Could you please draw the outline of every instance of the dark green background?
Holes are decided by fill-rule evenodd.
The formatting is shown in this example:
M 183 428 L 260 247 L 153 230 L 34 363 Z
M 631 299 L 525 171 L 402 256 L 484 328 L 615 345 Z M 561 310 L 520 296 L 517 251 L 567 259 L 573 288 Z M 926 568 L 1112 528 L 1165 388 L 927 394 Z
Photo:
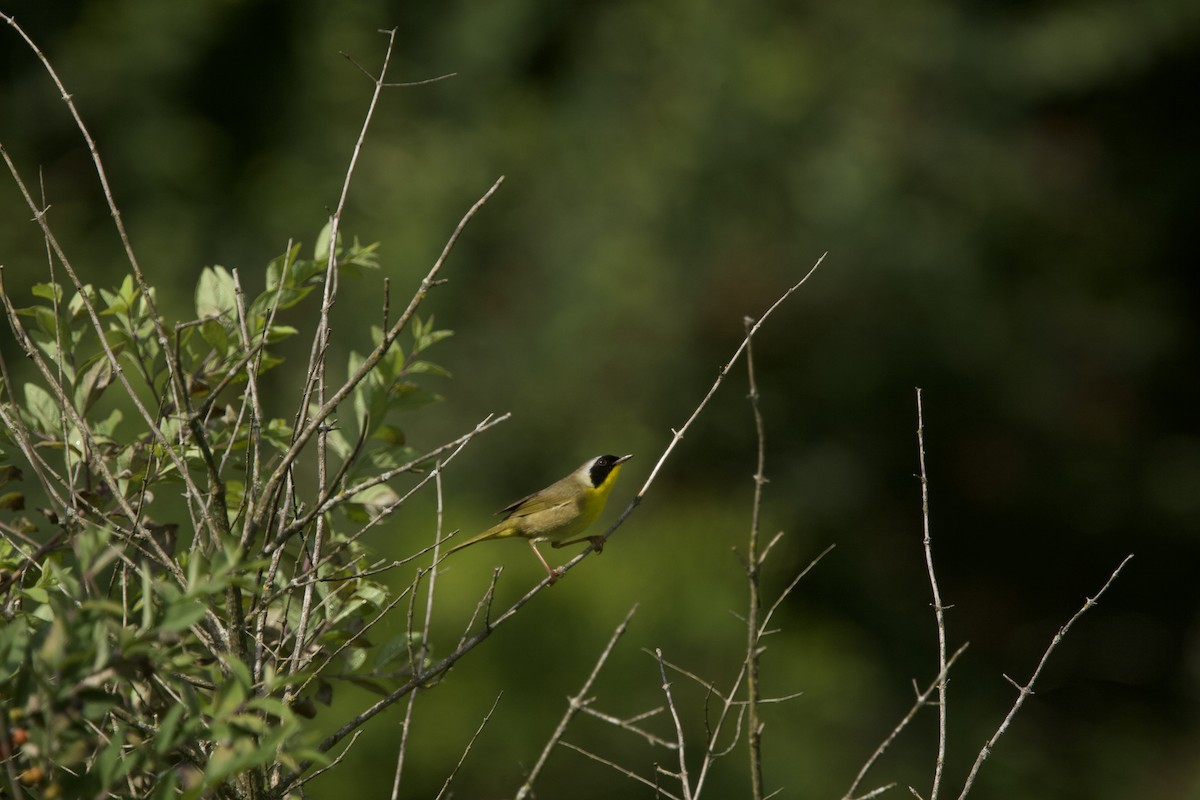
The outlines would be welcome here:
M 1200 565 L 1197 219 L 1200 5 L 1191 0 L 1129 2 L 533 2 L 91 2 L 6 3 L 52 60 L 93 132 L 141 262 L 173 316 L 188 317 L 194 282 L 206 263 L 238 268 L 251 287 L 291 237 L 311 243 L 335 202 L 372 85 L 339 51 L 374 71 L 387 41 L 376 29 L 398 28 L 392 79 L 458 78 L 386 94 L 360 160 L 343 230 L 381 244 L 397 306 L 432 262 L 461 214 L 502 173 L 508 180 L 461 240 L 428 307 L 456 334 L 437 354 L 456 377 L 436 385 L 448 402 L 413 417 L 406 431 L 416 447 L 432 446 L 495 411 L 515 418 L 473 445 L 446 477 L 447 526 L 472 532 L 489 524 L 488 513 L 600 452 L 636 452 L 613 499 L 623 505 L 741 339 L 743 314 L 758 314 L 827 250 L 825 266 L 765 327 L 755 346 L 769 442 L 765 529 L 789 531 L 764 579 L 774 590 L 831 541 L 839 545 L 787 603 L 763 661 L 768 692 L 804 694 L 766 712 L 766 782 L 787 797 L 840 797 L 859 765 L 909 705 L 912 681 L 936 675 L 935 634 L 922 555 L 913 387 L 924 387 L 934 543 L 952 644 L 972 643 L 951 682 L 948 787 L 954 791 L 1015 695 L 1003 674 L 1024 680 L 1055 631 L 1130 551 L 1137 554 L 1105 600 L 1072 631 L 981 776 L 974 797 L 1200 798 L 1196 576 Z M 742 645 L 743 578 L 729 548 L 745 544 L 755 444 L 740 366 L 603 556 L 585 563 L 419 700 L 404 797 L 433 796 L 498 691 L 506 692 L 455 784 L 458 797 L 511 796 L 614 626 L 635 602 L 641 609 L 595 690 L 598 706 L 627 716 L 662 702 L 650 647 L 718 684 L 730 680 Z M 88 281 L 116 284 L 126 268 L 85 148 L 52 84 L 12 29 L 0 27 L 0 138 L 29 181 L 44 180 L 52 223 Z M 517 597 L 541 569 L 520 544 L 483 545 L 448 564 L 436 617 L 440 648 L 450 647 L 495 562 L 507 565 L 501 597 Z M 384 714 L 338 770 L 312 784 L 311 797 L 387 796 L 400 712 Z M 45 273 L 44 247 L 10 180 L 0 192 L 0 259 L 17 304 Z M 539 787 L 538 797 L 652 796 L 614 772 L 560 749 Z M 929 785 L 935 728 L 931 711 L 898 743 L 868 783 Z M 334 322 L 340 348 L 367 348 L 366 323 L 379 320 L 381 275 L 346 281 Z M 567 737 L 645 774 L 674 756 L 589 720 Z M 430 537 L 428 499 L 374 537 L 382 551 L 407 554 Z M 708 791 L 725 798 L 749 794 L 741 749 L 720 764 Z M 676 682 L 698 756 L 703 694 Z M 275 384 L 288 397 L 303 362 L 300 347 Z

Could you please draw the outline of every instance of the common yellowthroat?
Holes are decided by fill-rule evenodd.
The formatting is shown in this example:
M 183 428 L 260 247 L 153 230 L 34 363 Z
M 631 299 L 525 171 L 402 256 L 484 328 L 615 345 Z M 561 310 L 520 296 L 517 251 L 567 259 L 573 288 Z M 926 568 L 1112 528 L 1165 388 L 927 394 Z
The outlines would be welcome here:
M 503 521 L 450 550 L 447 555 L 484 540 L 520 537 L 528 541 L 532 550 L 549 574 L 552 584 L 561 574 L 550 567 L 537 548 L 537 542 L 548 541 L 556 548 L 583 541 L 590 541 L 599 552 L 605 543 L 602 536 L 579 537 L 595 521 L 603 511 L 622 464 L 632 457 L 630 453 L 624 456 L 604 455 L 588 460 L 572 473 L 544 489 L 519 500 L 500 511 L 506 517 Z

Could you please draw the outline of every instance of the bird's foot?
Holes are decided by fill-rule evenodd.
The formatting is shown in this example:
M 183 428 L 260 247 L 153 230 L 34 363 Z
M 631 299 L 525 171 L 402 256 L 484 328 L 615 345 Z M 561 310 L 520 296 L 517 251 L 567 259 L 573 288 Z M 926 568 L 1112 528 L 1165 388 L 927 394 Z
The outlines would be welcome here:
M 606 543 L 606 540 L 604 536 L 597 535 L 597 536 L 588 537 L 588 539 L 592 545 L 596 553 L 601 553 L 603 550 Z

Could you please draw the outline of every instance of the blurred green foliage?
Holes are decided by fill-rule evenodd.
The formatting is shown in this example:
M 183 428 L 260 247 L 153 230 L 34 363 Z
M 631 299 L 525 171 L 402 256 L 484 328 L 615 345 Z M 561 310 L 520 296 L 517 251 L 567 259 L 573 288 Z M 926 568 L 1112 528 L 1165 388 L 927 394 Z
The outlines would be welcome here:
M 291 237 L 316 228 L 335 202 L 371 86 L 351 62 L 377 70 L 386 26 L 400 32 L 393 81 L 459 73 L 452 81 L 390 91 L 369 133 L 349 201 L 350 227 L 384 243 L 395 293 L 415 284 L 466 207 L 501 173 L 509 180 L 460 244 L 431 303 L 456 336 L 443 360 L 456 379 L 423 446 L 499 410 L 517 414 L 448 479 L 451 527 L 483 529 L 487 513 L 599 451 L 637 452 L 613 504 L 622 502 L 741 339 L 741 316 L 758 313 L 827 250 L 818 277 L 765 327 L 756 347 L 768 434 L 767 526 L 790 531 L 771 578 L 779 585 L 831 540 L 840 546 L 801 586 L 765 659 L 779 692 L 805 695 L 773 710 L 766 732 L 768 783 L 813 796 L 837 795 L 909 701 L 909 680 L 934 674 L 933 622 L 920 552 L 913 385 L 925 387 L 933 528 L 952 641 L 973 643 L 951 686 L 951 787 L 1012 700 L 1002 673 L 1025 676 L 1054 631 L 1128 551 L 1139 554 L 1110 596 L 1063 644 L 1041 688 L 981 776 L 981 796 L 1196 797 L 1197 605 L 1191 581 L 1200 551 L 1200 448 L 1194 188 L 1200 180 L 1195 89 L 1200 72 L 1200 6 L 1191 0 L 1120 2 L 590 3 L 197 2 L 178 7 L 144 0 L 35 4 L 15 12 L 61 72 L 96 137 L 139 255 L 163 284 L 192 285 L 203 264 L 258 265 L 285 251 Z M 613 626 L 635 601 L 642 605 L 601 696 L 632 711 L 657 702 L 653 663 L 636 649 L 672 643 L 675 661 L 715 680 L 737 657 L 740 570 L 728 554 L 748 525 L 754 438 L 743 385 L 730 381 L 610 549 L 539 600 L 537 614 L 453 671 L 464 691 L 431 694 L 411 767 L 412 797 L 435 792 L 463 738 L 502 687 L 507 692 L 460 778 L 465 797 L 516 786 Z M 20 166 L 40 165 L 52 222 L 104 286 L 124 268 L 84 145 L 33 57 L 5 30 L 0 83 L 1 141 Z M 0 192 L 0 238 L 10 293 L 41 279 L 44 247 L 12 188 Z M 492 562 L 513 563 L 500 588 L 516 594 L 536 574 L 526 552 L 498 545 L 464 553 L 445 579 L 468 606 Z M 394 718 L 351 752 L 358 769 L 312 786 L 313 797 L 385 790 Z M 615 774 L 562 750 L 541 796 L 629 788 Z M 909 732 L 877 774 L 925 787 L 932 764 L 931 728 Z M 339 301 L 334 326 L 381 312 L 377 281 L 365 279 Z M 299 392 L 300 371 L 275 370 L 278 395 Z M 732 765 L 719 794 L 741 793 L 743 779 Z M 429 523 L 415 516 L 397 523 L 398 540 Z M 623 764 L 652 757 L 634 741 Z

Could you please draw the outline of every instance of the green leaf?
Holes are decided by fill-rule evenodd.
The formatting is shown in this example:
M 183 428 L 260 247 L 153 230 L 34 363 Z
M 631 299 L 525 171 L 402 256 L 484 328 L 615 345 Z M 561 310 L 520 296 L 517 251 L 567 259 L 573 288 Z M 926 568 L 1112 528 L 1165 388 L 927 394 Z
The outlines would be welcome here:
M 333 221 L 332 217 L 321 230 L 316 239 L 314 247 L 314 260 L 318 262 L 326 262 L 329 256 Z
M 391 387 L 389 399 L 391 407 L 400 410 L 412 410 L 443 400 L 442 396 L 426 389 L 417 384 L 410 382 L 401 382 Z
M 240 682 L 228 680 L 220 685 L 210 707 L 210 715 L 217 720 L 223 720 L 241 706 L 246 697 L 246 691 Z
M 164 754 L 174 747 L 176 731 L 186 709 L 184 705 L 176 703 L 171 706 L 159 725 L 153 743 L 154 752 L 160 755 Z
M 122 704 L 119 696 L 100 689 L 93 689 L 76 693 L 75 698 L 82 701 L 81 710 L 84 718 L 98 723 L 103 722 L 112 710 Z
M 38 283 L 31 288 L 31 292 L 34 296 L 50 300 L 53 302 L 61 302 L 63 295 L 62 287 L 56 283 Z
M 354 593 L 354 597 L 359 598 L 377 607 L 381 607 L 386 604 L 388 597 L 388 592 L 379 584 L 368 582 L 363 582 Z
M 372 438 L 380 440 L 394 447 L 403 447 L 406 443 L 406 437 L 404 431 L 398 427 L 391 425 L 385 424 L 380 426 L 372 433 Z
M 61 409 L 51 394 L 37 384 L 27 383 L 24 385 L 25 405 L 35 424 L 41 432 L 55 436 L 61 436 Z
M 327 263 L 324 258 L 319 260 L 298 260 L 295 265 L 295 286 L 315 286 L 324 282 Z
M 101 353 L 81 374 L 75 385 L 74 396 L 75 408 L 85 414 L 103 393 L 110 383 L 113 375 L 111 364 L 106 354 Z
M 153 618 L 155 596 L 153 592 L 153 581 L 148 561 L 142 561 L 141 566 L 141 585 L 142 620 L 139 633 L 143 633 L 149 630 L 153 624 Z
M 29 650 L 31 639 L 31 634 L 28 618 L 22 615 L 18 615 L 0 627 L 0 684 L 5 683 L 20 670 L 25 663 Z M 24 594 L 28 595 L 28 589 Z
M 371 517 L 395 507 L 399 500 L 399 495 L 386 484 L 380 484 L 353 495 L 350 500 L 351 504 L 361 507 Z
M 292 268 L 296 262 L 301 247 L 300 243 L 296 243 L 285 253 L 271 260 L 268 264 L 266 271 L 265 282 L 266 292 L 255 301 L 256 306 L 259 301 L 266 300 L 267 304 L 263 310 L 268 307 L 272 300 L 267 297 L 273 297 L 286 275 L 289 279 L 285 281 L 285 285 L 294 285 L 290 279 L 293 275 Z
M 231 334 L 221 320 L 210 318 L 202 323 L 199 328 L 201 337 L 218 355 L 224 356 L 229 352 Z
M 110 735 L 109 743 L 101 752 L 97 759 L 95 768 L 100 781 L 100 785 L 104 788 L 111 786 L 115 780 L 117 768 L 120 762 L 125 739 L 124 732 L 124 726 L 118 724 L 116 731 Z
M 248 692 L 254 683 L 248 667 L 241 661 L 237 659 L 230 660 L 229 666 L 233 673 L 233 675 L 239 682 L 244 691 Z
M 247 704 L 248 708 L 259 710 L 280 719 L 291 718 L 291 710 L 287 705 L 277 698 L 271 697 L 257 697 Z
M 132 276 L 127 275 L 115 294 L 100 288 L 100 295 L 105 307 L 100 313 L 104 315 L 115 315 L 126 316 L 134 312 L 134 304 L 140 294 L 133 287 Z M 82 299 L 77 296 L 78 302 L 82 307 Z M 76 303 L 76 298 L 72 299 L 72 306 Z
M 74 294 L 68 304 L 68 315 L 72 320 L 80 317 L 85 311 L 85 298 L 90 301 L 94 302 L 96 294 L 95 290 L 91 284 L 85 284 L 82 289 Z
M 380 673 L 403 657 L 407 661 L 410 650 L 410 635 L 406 631 L 391 638 L 378 648 L 373 671 Z
M 268 728 L 268 724 L 266 720 L 256 715 L 248 713 L 242 713 L 231 716 L 226 722 L 250 734 L 261 735 L 267 732 Z
M 160 774 L 149 800 L 174 800 L 179 797 L 178 792 L 178 785 L 179 775 L 177 769 L 168 769 L 164 774 Z M 197 788 L 202 790 L 202 786 Z
M 420 350 L 425 350 L 443 340 L 453 336 L 453 331 L 449 330 L 443 330 L 431 331 L 427 330 L 424 334 L 416 338 L 415 349 Z
M 11 482 L 18 482 L 22 481 L 23 477 L 21 470 L 16 466 L 9 464 L 0 465 L 0 487 Z
M 299 333 L 298 329 L 292 326 L 278 325 L 272 325 L 267 334 L 267 342 L 273 344 L 290 337 Z
M 348 457 L 352 449 L 352 445 L 341 431 L 342 430 L 336 428 L 328 432 L 327 444 L 332 448 L 339 458 L 344 458 Z M 355 405 L 358 406 L 358 392 L 355 395 Z
M 419 452 L 415 448 L 405 446 L 374 449 L 368 452 L 367 459 L 372 466 L 379 470 L 390 470 L 409 463 L 419 456 Z M 411 471 L 422 472 L 428 469 L 430 465 L 416 465 Z
M 418 360 L 408 365 L 407 372 L 412 373 L 427 373 L 449 378 L 451 374 L 441 366 L 428 361 Z
M 114 409 L 105 419 L 93 424 L 93 432 L 97 437 L 104 438 L 113 438 L 120 423 L 123 419 L 123 415 L 119 409 Z
M 49 594 L 45 588 L 35 586 L 27 588 L 22 591 L 22 595 L 28 599 L 39 605 L 46 604 L 49 599 Z
M 343 656 L 346 670 L 350 672 L 355 672 L 359 670 L 366 661 L 368 654 L 366 648 L 351 647 L 343 651 Z
M 162 621 L 158 627 L 163 632 L 178 632 L 189 628 L 204 616 L 206 609 L 202 604 L 196 601 L 182 600 L 168 607 Z
M 33 316 L 38 330 L 46 335 L 53 342 L 59 330 L 59 319 L 56 315 L 53 309 L 45 306 L 35 306 L 29 310 Z
M 198 318 L 203 319 L 214 316 L 229 315 L 232 319 L 236 305 L 236 291 L 233 277 L 223 266 L 205 267 L 197 284 L 196 297 L 196 307 Z

